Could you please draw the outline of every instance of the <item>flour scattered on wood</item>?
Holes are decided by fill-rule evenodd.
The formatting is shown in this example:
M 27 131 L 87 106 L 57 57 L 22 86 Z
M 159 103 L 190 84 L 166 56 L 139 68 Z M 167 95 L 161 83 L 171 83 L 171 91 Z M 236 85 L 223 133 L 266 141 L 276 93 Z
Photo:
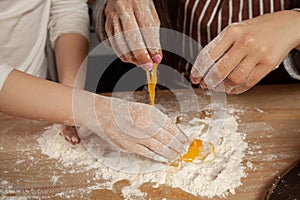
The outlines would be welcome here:
M 245 171 L 246 168 L 252 166 L 250 162 L 244 163 L 243 160 L 248 145 L 244 140 L 245 135 L 236 131 L 238 127 L 237 118 L 231 113 L 228 114 L 223 127 L 220 132 L 220 136 L 215 147 L 215 154 L 211 154 L 202 162 L 197 163 L 193 162 L 189 163 L 183 163 L 177 168 L 166 166 L 160 163 L 151 162 L 146 159 L 142 159 L 134 155 L 128 155 L 123 153 L 108 151 L 107 144 L 100 139 L 95 134 L 91 134 L 88 130 L 80 128 L 81 135 L 86 135 L 81 144 L 74 146 L 65 141 L 59 134 L 59 127 L 54 125 L 46 130 L 38 140 L 42 153 L 47 155 L 51 158 L 56 160 L 65 167 L 76 166 L 76 170 L 70 171 L 68 173 L 76 173 L 94 170 L 94 181 L 98 184 L 85 188 L 85 192 L 90 192 L 95 189 L 112 189 L 115 182 L 126 179 L 132 184 L 121 189 L 124 199 L 144 199 L 148 194 L 139 190 L 139 186 L 147 182 L 151 182 L 157 187 L 162 184 L 166 184 L 172 187 L 178 187 L 185 191 L 194 195 L 211 197 L 215 196 L 224 197 L 231 193 L 234 194 L 236 188 L 242 184 L 241 179 L 247 175 Z M 199 133 L 198 138 L 205 138 L 207 132 L 202 131 L 206 127 L 202 125 L 210 123 L 208 119 L 193 118 L 189 123 L 180 125 L 183 131 L 189 135 L 195 137 L 195 133 Z M 92 147 L 97 154 L 97 158 L 93 156 L 85 149 L 91 149 Z M 57 184 L 61 178 L 52 176 L 53 183 Z M 201 127 L 198 122 L 202 123 Z
M 57 176 L 53 175 L 50 180 L 52 181 L 53 185 L 56 185 L 58 181 L 58 180 L 60 177 L 61 176 Z
M 126 186 L 121 189 L 122 195 L 124 199 L 124 200 L 128 200 L 133 199 L 137 200 L 141 199 L 141 200 L 145 199 L 145 198 L 147 195 L 147 193 L 143 192 L 141 192 L 138 188 L 130 186 Z

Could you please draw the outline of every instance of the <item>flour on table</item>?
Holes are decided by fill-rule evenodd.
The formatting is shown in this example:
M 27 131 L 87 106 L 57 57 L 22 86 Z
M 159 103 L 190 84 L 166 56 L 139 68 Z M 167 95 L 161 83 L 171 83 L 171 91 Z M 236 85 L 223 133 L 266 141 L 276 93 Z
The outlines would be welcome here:
M 126 186 L 121 189 L 121 191 L 122 195 L 124 199 L 124 200 L 128 200 L 132 199 L 139 200 L 139 199 L 141 200 L 145 199 L 145 198 L 147 195 L 147 193 L 143 192 L 141 192 L 138 188 L 130 186 Z
M 53 185 L 56 185 L 58 181 L 58 179 L 62 176 L 57 176 L 53 175 L 53 177 L 52 175 L 50 180 L 52 181 Z
M 59 134 L 60 128 L 55 125 L 47 129 L 38 140 L 42 153 L 48 155 L 50 158 L 58 160 L 64 167 L 79 166 L 69 173 L 83 172 L 92 169 L 94 170 L 94 180 L 99 182 L 95 185 L 84 189 L 89 192 L 96 189 L 112 189 L 114 183 L 125 179 L 129 181 L 132 185 L 123 187 L 121 191 L 124 199 L 143 199 L 148 195 L 138 189 L 145 182 L 151 182 L 157 187 L 162 184 L 166 184 L 172 187 L 177 187 L 187 192 L 197 196 L 204 196 L 211 197 L 215 196 L 224 197 L 231 193 L 234 194 L 236 188 L 242 185 L 241 178 L 246 176 L 245 169 L 252 164 L 248 162 L 245 166 L 242 163 L 248 145 L 244 140 L 244 134 L 237 132 L 237 118 L 231 113 L 228 114 L 223 127 L 220 132 L 220 136 L 215 147 L 215 154 L 210 154 L 204 161 L 197 163 L 193 162 L 187 163 L 183 163 L 177 168 L 150 161 L 134 155 L 111 151 L 108 144 L 94 134 L 83 128 L 78 130 L 83 138 L 81 144 L 73 146 L 64 140 Z M 188 135 L 200 138 L 205 138 L 206 133 L 195 135 L 195 133 L 200 133 L 204 126 L 196 126 L 200 123 L 210 123 L 209 120 L 194 118 L 189 123 L 180 125 L 181 129 Z M 52 177 L 52 182 L 56 183 L 59 177 Z M 94 153 L 93 156 L 89 153 L 91 149 Z M 170 170 L 173 173 L 169 174 Z
M 27 198 L 25 197 L 8 197 L 10 196 L 4 197 L 5 196 L 1 197 L 0 196 L 0 200 L 27 200 Z

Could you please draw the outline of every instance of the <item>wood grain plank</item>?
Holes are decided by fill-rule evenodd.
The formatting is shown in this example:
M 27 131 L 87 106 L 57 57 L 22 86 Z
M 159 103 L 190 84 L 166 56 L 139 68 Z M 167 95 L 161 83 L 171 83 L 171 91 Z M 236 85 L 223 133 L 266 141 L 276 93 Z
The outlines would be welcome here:
M 247 171 L 248 176 L 242 179 L 243 185 L 238 188 L 235 195 L 229 195 L 227 199 L 261 199 L 265 194 L 267 189 L 277 176 L 284 172 L 286 169 L 300 158 L 300 146 L 299 142 L 300 134 L 300 84 L 292 85 L 280 85 L 258 86 L 246 93 L 238 96 L 227 96 L 228 105 L 240 108 L 244 111 L 237 114 L 240 116 L 239 131 L 245 133 L 249 148 L 245 158 L 245 162 L 250 161 L 253 165 L 253 169 Z M 95 190 L 91 193 L 86 193 L 83 189 L 94 185 L 98 182 L 93 179 L 94 171 L 92 170 L 76 173 L 69 173 L 73 170 L 77 170 L 73 167 L 65 167 L 57 163 L 57 161 L 42 154 L 37 144 L 37 139 L 45 128 L 50 125 L 49 123 L 27 120 L 10 116 L 0 113 L 0 190 L 6 189 L 7 196 L 29 195 L 49 199 L 64 199 L 69 196 L 72 199 L 122 199 L 120 193 L 121 187 L 129 184 L 125 180 L 115 184 L 113 190 Z M 208 199 L 194 196 L 185 192 L 178 188 L 174 188 L 164 185 L 154 189 L 150 183 L 145 183 L 139 188 L 143 191 L 148 192 L 147 199 L 161 199 L 165 197 L 169 199 Z M 164 101 L 173 102 L 174 108 L 178 106 L 175 97 L 168 91 L 159 91 L 157 94 L 157 102 L 163 104 Z M 196 90 L 201 102 L 209 100 L 202 90 Z M 53 184 L 52 180 L 53 176 L 59 177 L 58 184 Z M 8 181 L 10 186 L 1 184 L 2 180 Z M 147 101 L 147 98 L 138 98 L 142 101 Z M 136 95 L 142 95 L 147 96 L 144 92 Z

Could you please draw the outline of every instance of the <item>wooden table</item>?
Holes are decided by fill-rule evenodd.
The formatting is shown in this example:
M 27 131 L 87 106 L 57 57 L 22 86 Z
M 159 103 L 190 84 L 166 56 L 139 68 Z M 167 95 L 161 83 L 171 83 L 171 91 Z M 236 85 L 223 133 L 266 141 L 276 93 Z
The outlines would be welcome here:
M 291 165 L 300 158 L 300 84 L 289 85 L 257 86 L 248 92 L 238 96 L 227 96 L 227 104 L 236 106 L 245 111 L 240 113 L 239 131 L 246 133 L 246 140 L 249 146 L 245 159 L 253 164 L 253 169 L 247 171 L 248 176 L 242 179 L 243 185 L 236 189 L 236 195 L 229 195 L 227 199 L 263 199 L 266 190 L 278 175 L 282 173 Z M 67 190 L 78 190 L 93 185 L 93 169 L 88 172 L 71 174 L 67 172 L 73 167 L 65 168 L 54 164 L 58 161 L 51 159 L 42 154 L 36 140 L 44 129 L 51 124 L 48 123 L 21 119 L 3 114 L 0 114 L 0 191 L 4 191 L 9 196 L 21 195 L 34 197 L 39 197 L 45 199 L 63 199 L 68 197 L 60 195 Z M 161 199 L 165 197 L 168 199 L 207 199 L 193 196 L 177 188 L 176 189 L 165 186 L 153 189 L 150 184 L 143 184 L 140 190 L 149 192 L 147 197 L 153 199 Z M 83 193 L 77 196 L 69 197 L 72 199 L 121 199 L 120 192 L 121 185 L 127 185 L 126 180 L 115 184 L 114 191 L 104 190 L 94 190 L 91 194 Z M 174 100 L 168 91 L 161 91 L 157 93 L 157 102 L 160 103 L 163 99 Z M 53 175 L 60 176 L 60 183 L 55 185 L 50 180 Z M 203 91 L 197 90 L 199 96 L 203 95 Z

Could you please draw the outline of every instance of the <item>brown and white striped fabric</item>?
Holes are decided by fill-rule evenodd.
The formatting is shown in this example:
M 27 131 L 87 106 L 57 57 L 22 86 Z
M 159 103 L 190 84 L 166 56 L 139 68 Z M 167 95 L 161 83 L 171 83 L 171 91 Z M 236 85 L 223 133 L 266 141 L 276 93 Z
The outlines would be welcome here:
M 292 9 L 295 1 L 291 0 L 205 0 L 181 0 L 180 5 L 181 9 L 179 15 L 179 19 L 184 19 L 181 21 L 182 25 L 182 32 L 199 42 L 204 46 L 210 41 L 227 26 L 232 23 L 237 22 L 255 17 L 261 15 L 287 9 Z

